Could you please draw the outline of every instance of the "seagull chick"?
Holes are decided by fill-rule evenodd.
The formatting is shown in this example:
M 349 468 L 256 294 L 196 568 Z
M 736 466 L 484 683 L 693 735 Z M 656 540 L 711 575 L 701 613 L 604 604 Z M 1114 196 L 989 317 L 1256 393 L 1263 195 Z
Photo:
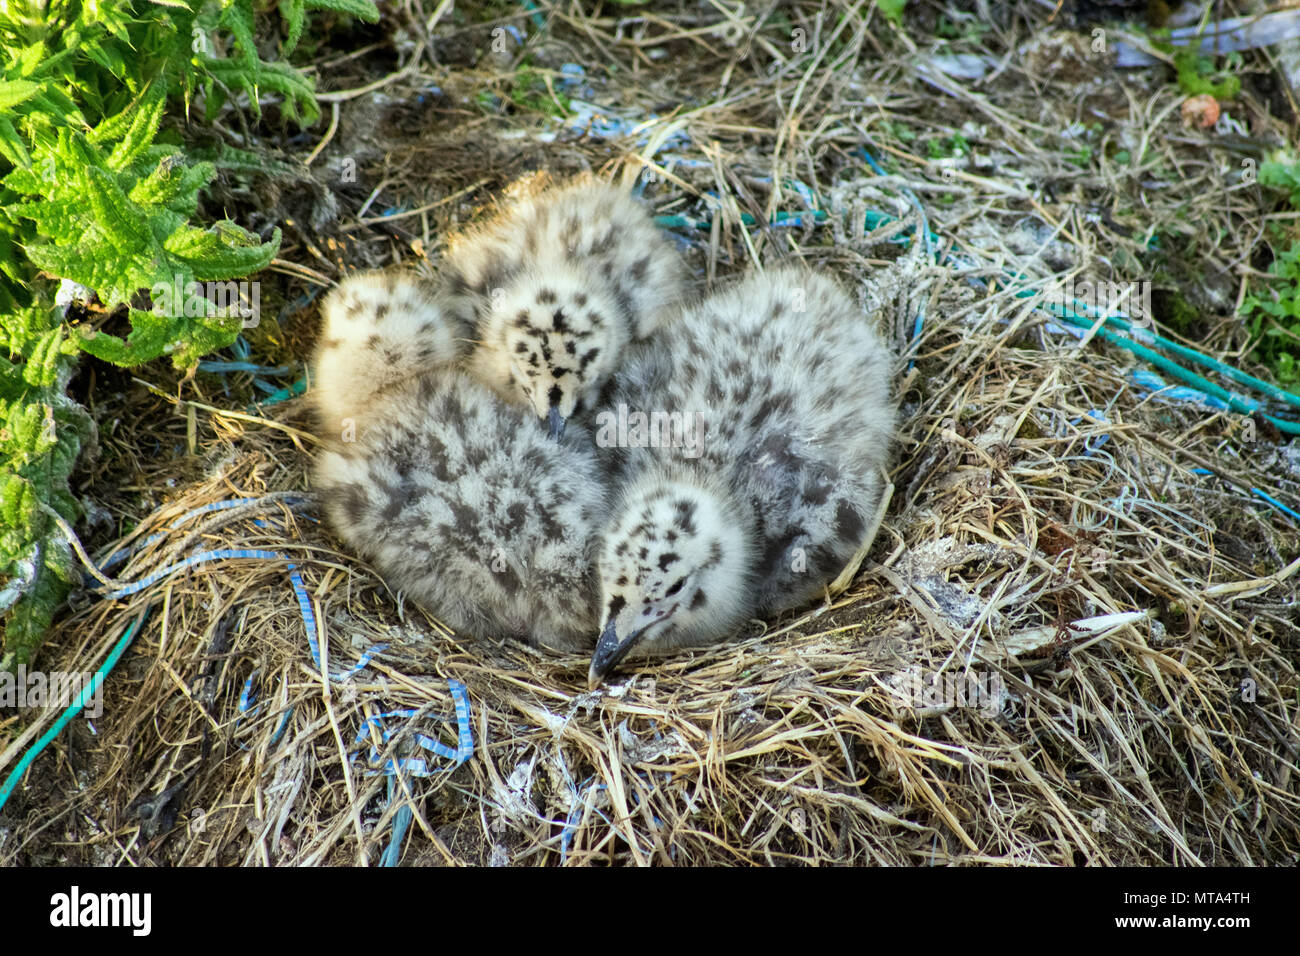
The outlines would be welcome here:
M 321 307 L 322 323 L 313 362 L 313 387 L 309 393 L 321 433 L 337 438 L 354 433 L 360 423 L 374 421 L 373 411 L 386 392 L 430 369 L 458 362 L 468 350 L 470 331 L 452 311 L 437 300 L 432 285 L 413 276 L 383 272 L 368 272 L 347 277 L 327 295 Z
M 886 460 L 896 415 L 889 389 L 893 358 L 866 316 L 832 280 L 802 271 L 784 270 L 751 277 L 691 308 L 661 335 L 660 354 L 646 354 L 617 373 L 610 403 L 596 417 L 598 446 L 622 446 L 628 477 L 603 538 L 599 559 L 601 632 L 588 677 L 593 688 L 621 661 L 727 639 L 749 616 L 774 614 L 814 599 L 863 545 L 884 491 L 880 471 Z
M 563 185 L 537 189 L 503 206 L 488 223 L 452 239 L 439 271 L 450 298 L 459 304 L 464 321 L 472 327 L 476 344 L 466 366 L 510 401 L 524 404 L 549 423 L 554 436 L 578 410 L 593 408 L 600 390 L 628 351 L 670 320 L 685 291 L 685 269 L 674 248 L 645 209 L 625 190 L 583 175 Z
M 527 410 L 501 401 L 492 391 L 459 370 L 436 370 L 379 397 L 366 433 L 354 442 L 333 441 L 317 460 L 313 479 L 329 521 L 342 540 L 371 562 L 392 587 L 401 590 L 458 631 L 482 636 L 512 638 L 562 651 L 591 650 L 598 622 L 597 595 L 593 565 L 600 524 L 606 516 L 606 491 L 588 434 L 576 427 L 558 441 L 550 440 L 532 424 Z

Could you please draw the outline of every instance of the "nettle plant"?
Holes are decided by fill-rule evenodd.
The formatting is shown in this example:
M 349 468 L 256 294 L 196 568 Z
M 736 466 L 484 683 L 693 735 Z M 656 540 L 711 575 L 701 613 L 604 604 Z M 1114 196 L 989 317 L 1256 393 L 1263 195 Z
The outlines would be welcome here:
M 179 367 L 192 367 L 201 355 L 234 342 L 246 314 L 238 307 L 188 308 L 197 284 L 232 280 L 264 269 L 279 249 L 279 230 L 265 240 L 231 222 L 195 223 L 200 195 L 224 163 L 244 169 L 266 165 L 254 154 L 225 148 L 212 162 L 188 155 L 177 138 L 158 135 L 168 105 L 211 120 L 225 111 L 247 109 L 256 115 L 273 98 L 285 119 L 306 127 L 320 117 L 310 81 L 285 60 L 265 61 L 255 42 L 253 0 L 0 0 L 0 338 L 6 350 L 0 357 L 0 610 L 5 615 L 0 670 L 29 662 L 79 571 L 65 532 L 81 510 L 67 483 L 81 449 L 95 440 L 94 422 L 65 392 L 80 352 L 126 367 L 167 356 Z M 277 6 L 283 28 L 282 59 L 298 44 L 308 10 L 329 10 L 375 22 L 379 13 L 369 0 L 285 0 Z M 94 321 L 70 324 L 59 292 L 74 283 L 90 290 L 103 306 L 95 315 L 125 312 L 131 330 L 123 338 L 97 328 Z
M 1273 257 L 1267 271 L 1269 278 L 1255 285 L 1243 301 L 1241 313 L 1247 320 L 1251 341 L 1255 344 L 1252 356 L 1270 367 L 1283 387 L 1294 392 L 1300 390 L 1300 233 L 1294 225 L 1271 228 L 1268 237 Z M 1300 158 L 1283 150 L 1261 165 L 1258 178 L 1260 185 L 1287 193 L 1293 210 L 1300 210 Z

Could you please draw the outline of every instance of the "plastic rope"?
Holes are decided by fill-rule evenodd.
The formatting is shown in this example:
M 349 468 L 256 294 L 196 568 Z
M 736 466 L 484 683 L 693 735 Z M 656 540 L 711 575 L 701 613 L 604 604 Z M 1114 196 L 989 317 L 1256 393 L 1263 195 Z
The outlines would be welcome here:
M 148 615 L 147 607 L 138 619 L 130 624 L 87 686 L 83 688 L 77 699 L 64 711 L 51 728 L 36 741 L 23 755 L 0 787 L 0 809 L 2 809 L 23 775 L 42 751 L 84 707 L 87 702 L 102 688 L 105 679 L 114 667 Z

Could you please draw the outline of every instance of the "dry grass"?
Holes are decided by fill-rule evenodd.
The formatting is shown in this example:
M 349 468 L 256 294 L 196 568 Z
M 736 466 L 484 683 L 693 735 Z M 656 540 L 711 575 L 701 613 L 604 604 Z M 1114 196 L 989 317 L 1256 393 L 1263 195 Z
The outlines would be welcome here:
M 296 563 L 320 629 L 326 671 L 345 670 L 376 643 L 390 646 L 348 681 L 328 682 L 313 658 L 285 559 L 202 562 L 116 602 L 81 595 L 43 654 L 47 669 L 93 670 L 133 620 L 140 630 L 110 679 L 95 737 L 79 722 L 42 756 L 0 818 L 0 862 L 283 865 L 377 863 L 403 813 L 414 811 L 402 863 L 1249 865 L 1300 860 L 1297 526 L 1250 491 L 1300 501 L 1296 452 L 1267 439 L 1248 444 L 1233 417 L 1150 398 L 1133 387 L 1127 353 L 1064 335 L 1000 280 L 1011 271 L 1039 284 L 1058 271 L 1121 279 L 1172 276 L 1205 314 L 1230 311 L 1259 230 L 1255 194 L 1223 187 L 1220 152 L 1178 124 L 1177 94 L 1158 73 L 1113 74 L 1053 35 L 1048 11 L 1029 3 L 952 49 L 990 54 L 998 74 L 976 84 L 917 73 L 939 6 L 922 4 L 904 37 L 862 3 L 842 17 L 805 2 L 728 18 L 723 6 L 593 17 L 562 3 L 538 5 L 552 27 L 530 52 L 553 89 L 562 62 L 582 62 L 596 96 L 662 120 L 629 137 L 535 139 L 557 122 L 537 112 L 484 113 L 472 98 L 485 85 L 508 90 L 511 64 L 485 55 L 494 22 L 436 26 L 437 71 L 423 58 L 374 95 L 340 99 L 338 127 L 313 161 L 317 199 L 279 197 L 303 226 L 277 266 L 292 308 L 259 345 L 303 357 L 313 334 L 308 292 L 347 270 L 436 256 L 444 235 L 507 182 L 533 167 L 659 177 L 646 192 L 660 213 L 712 219 L 690 250 L 702 282 L 794 255 L 868 289 L 897 250 L 889 224 L 864 238 L 845 225 L 855 207 L 890 213 L 911 228 L 918 196 L 945 257 L 890 297 L 904 409 L 892 503 L 860 575 L 822 606 L 749 628 L 734 644 L 670 661 L 595 693 L 585 690 L 586 663 L 455 635 L 395 595 L 321 529 L 311 505 L 281 494 L 304 491 L 311 443 L 293 401 L 237 418 L 204 378 L 148 390 L 130 384 L 98 415 L 141 417 L 140 427 L 113 429 L 85 491 L 136 525 L 98 555 L 163 532 L 111 575 L 134 582 L 196 551 L 261 548 Z M 952 706 L 905 695 L 911 675 L 969 674 L 996 688 L 992 708 Z M 1141 163 L 1121 168 L 1105 156 L 1083 169 L 1070 163 L 1071 124 L 1095 116 Z M 415 746 L 417 732 L 456 746 L 450 678 L 467 686 L 475 753 L 459 767 Z M 740 215 L 804 209 L 793 178 L 829 201 L 828 224 L 808 229 L 744 227 Z M 976 153 L 946 178 L 916 149 L 961 132 Z M 1214 354 L 1231 357 L 1244 343 L 1235 324 L 1205 320 L 1193 331 Z M 48 723 L 0 723 L 0 771 Z M 384 718 L 392 741 L 354 744 L 369 717 L 407 708 L 417 716 Z M 1260 137 L 1273 128 L 1260 97 L 1244 96 L 1237 111 Z M 428 777 L 374 773 L 387 761 L 421 756 L 436 770 Z M 341 64 L 340 89 L 375 82 L 363 56 Z M 1071 622 L 1132 610 L 1145 615 L 1096 634 Z M 893 163 L 890 176 L 872 176 L 854 155 L 862 144 Z M 193 508 L 246 496 L 257 504 L 176 522 Z M 412 4 L 401 13 L 418 39 L 433 12 Z M 330 179 L 349 157 L 363 170 L 355 185 Z M 401 203 L 419 213 L 375 223 L 379 207 Z M 240 713 L 240 693 L 254 674 L 258 709 Z M 1033 216 L 1055 243 L 1021 241 Z M 912 341 L 912 316 L 924 306 L 924 333 Z M 656 153 L 670 129 L 690 137 Z M 793 29 L 805 30 L 806 53 L 792 50 Z

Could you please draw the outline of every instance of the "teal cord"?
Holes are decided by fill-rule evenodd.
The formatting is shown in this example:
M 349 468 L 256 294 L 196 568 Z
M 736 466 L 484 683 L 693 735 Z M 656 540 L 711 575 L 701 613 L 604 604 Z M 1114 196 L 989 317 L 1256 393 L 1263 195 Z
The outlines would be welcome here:
M 1107 328 L 1099 328 L 1098 333 L 1104 340 L 1134 353 L 1205 394 L 1220 398 L 1232 409 L 1246 414 L 1258 412 L 1282 432 L 1289 434 L 1300 434 L 1300 424 L 1268 415 L 1260 411 L 1259 403 L 1228 391 L 1135 341 L 1140 338 L 1192 363 L 1211 369 L 1238 383 L 1284 403 L 1300 408 L 1300 397 L 1270 383 L 1265 382 L 1202 353 L 1145 330 L 1134 330 L 1129 322 L 1118 316 L 1104 315 L 1104 323 L 1127 332 L 1128 336 L 1117 335 Z M 1054 304 L 1041 308 L 1079 328 L 1092 329 L 1096 321 Z M 885 172 L 864 148 L 858 152 L 879 176 Z M 931 253 L 937 239 L 926 228 L 927 253 Z M 1036 290 L 1021 290 L 1015 294 L 1021 298 L 1040 295 Z M 923 211 L 914 197 L 908 196 L 917 207 L 925 222 Z M 1075 298 L 1072 304 L 1087 306 Z M 1156 245 L 1154 236 L 1149 245 Z
M 76 701 L 67 708 L 55 723 L 22 757 L 0 787 L 0 809 L 2 809 L 19 782 L 35 759 L 43 750 L 82 709 L 102 686 L 107 675 L 116 664 L 148 614 L 147 606 L 145 612 L 131 624 L 112 650 L 89 684 L 83 688 Z
M 535 26 L 539 31 L 545 28 L 546 22 L 537 5 L 533 0 L 523 0 L 522 5 L 530 14 L 530 18 Z
M 261 407 L 277 404 L 304 393 L 306 389 L 306 377 L 299 379 L 289 387 L 280 389 L 248 407 L 249 411 L 254 414 Z
M 1300 397 L 1288 392 L 1273 384 L 1263 381 L 1211 357 L 1149 331 L 1140 329 L 1134 333 L 1130 322 L 1118 316 L 1106 315 L 1104 322 L 1130 334 L 1133 339 L 1140 342 L 1147 340 L 1165 350 L 1194 363 L 1213 370 L 1238 383 L 1251 388 L 1279 401 L 1300 407 Z M 1071 312 L 1051 302 L 1045 308 L 1059 317 L 1073 320 L 1087 317 Z M 1031 290 L 1023 290 L 1016 295 L 1021 298 L 1039 294 Z M 1088 308 L 1085 304 L 1076 299 L 1072 303 Z M 1095 318 L 1086 322 L 1088 328 L 1095 324 Z
M 711 220 L 697 220 L 683 215 L 663 215 L 655 217 L 656 224 L 663 228 L 688 228 L 700 231 L 710 228 Z M 805 216 L 810 216 L 813 222 L 824 222 L 828 215 L 823 209 L 809 212 L 777 212 L 769 220 L 769 224 L 778 226 L 787 225 L 801 225 Z M 753 226 L 758 220 L 750 213 L 741 213 L 741 220 L 744 225 Z
M 1244 414 L 1258 413 L 1282 432 L 1300 436 L 1300 423 L 1292 422 L 1264 413 L 1260 410 L 1260 403 L 1231 392 L 1174 362 L 1167 357 L 1103 325 L 1097 329 L 1097 335 L 1112 344 L 1129 351 L 1186 383 L 1202 393 L 1219 399 L 1227 404 L 1231 410 Z M 1096 321 L 1059 306 L 1051 306 L 1047 311 L 1077 328 L 1092 329 Z M 1202 355 L 1199 364 L 1220 370 L 1228 367 Z M 1300 406 L 1300 398 L 1270 386 L 1270 390 L 1280 392 L 1292 403 Z M 1193 351 L 1176 346 L 1186 352 Z M 1245 379 L 1251 377 L 1240 373 Z
M 404 802 L 397 810 L 393 819 L 391 839 L 381 855 L 380 862 L 380 867 L 395 867 L 399 865 L 403 846 L 410 824 L 413 818 L 413 810 L 408 802 Z M 393 776 L 389 776 L 387 788 L 390 805 L 397 797 L 397 785 Z

